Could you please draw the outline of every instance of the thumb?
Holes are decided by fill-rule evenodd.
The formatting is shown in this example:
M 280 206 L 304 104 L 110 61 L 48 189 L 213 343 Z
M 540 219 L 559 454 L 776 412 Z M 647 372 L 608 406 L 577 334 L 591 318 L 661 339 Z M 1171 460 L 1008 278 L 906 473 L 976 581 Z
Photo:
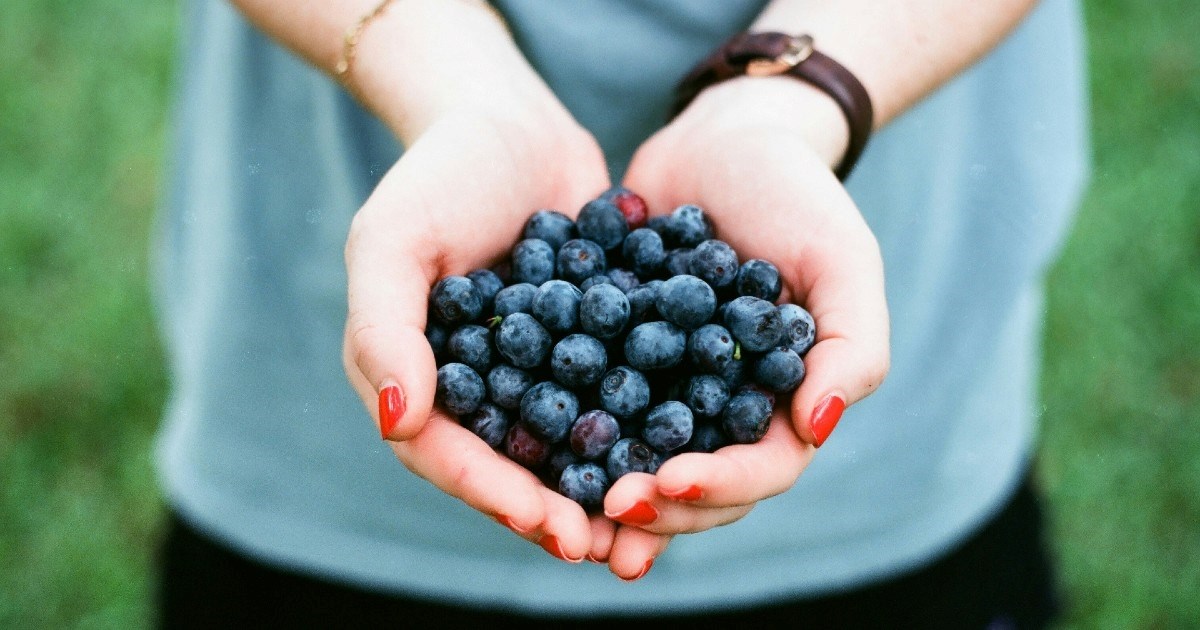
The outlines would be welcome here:
M 348 297 L 349 309 L 343 345 L 343 361 L 348 378 L 376 422 L 384 439 L 400 441 L 410 439 L 423 429 L 432 409 L 436 386 L 436 364 L 432 348 L 424 334 L 430 285 L 426 275 L 411 254 L 398 261 L 392 255 L 386 259 L 372 255 L 371 250 L 384 254 L 387 250 L 357 246 L 352 237 L 346 251 L 349 290 Z M 399 251 L 414 251 L 401 247 Z

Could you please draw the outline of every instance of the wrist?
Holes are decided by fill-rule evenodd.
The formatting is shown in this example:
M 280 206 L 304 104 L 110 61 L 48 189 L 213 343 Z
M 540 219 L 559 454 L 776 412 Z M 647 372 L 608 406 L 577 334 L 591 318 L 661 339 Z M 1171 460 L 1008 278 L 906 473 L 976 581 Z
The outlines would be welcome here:
M 570 118 L 515 45 L 502 20 L 481 0 L 402 0 L 393 3 L 361 33 L 347 83 L 362 103 L 388 125 L 404 144 L 409 145 L 438 120 L 450 116 L 463 114 L 519 120 L 530 117 Z
M 837 104 L 828 94 L 809 84 L 788 76 L 753 77 L 741 76 L 715 84 L 703 90 L 681 114 L 679 118 L 695 122 L 699 128 L 735 133 L 748 127 L 773 128 L 800 136 L 820 159 L 832 169 L 840 163 L 847 150 L 849 138 L 849 128 L 846 118 Z

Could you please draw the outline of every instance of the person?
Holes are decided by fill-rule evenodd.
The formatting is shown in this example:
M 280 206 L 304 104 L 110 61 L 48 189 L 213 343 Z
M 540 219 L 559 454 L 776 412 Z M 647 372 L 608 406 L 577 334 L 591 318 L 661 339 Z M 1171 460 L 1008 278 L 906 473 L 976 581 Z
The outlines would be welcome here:
M 160 617 L 162 625 L 471 623 L 509 618 L 531 625 L 669 620 L 712 623 L 1036 627 L 1049 623 L 1056 603 L 1031 482 L 1042 272 L 1062 239 L 1087 173 L 1080 8 L 1070 0 L 996 2 L 767 0 L 590 0 L 568 3 L 463 0 L 213 1 L 188 2 L 171 182 L 156 245 L 158 297 L 174 382 L 157 449 L 158 470 L 173 517 L 163 552 Z M 696 202 L 711 215 L 718 235 L 745 256 L 769 259 L 782 269 L 786 299 L 805 304 L 818 320 L 819 340 L 805 359 L 808 375 L 760 444 L 671 459 L 657 474 L 622 477 L 593 517 L 536 481 L 436 409 L 434 356 L 423 334 L 429 288 L 438 278 L 499 262 L 517 239 L 527 216 L 544 207 L 570 214 L 618 181 L 643 196 L 653 215 Z M 730 36 L 743 31 L 811 34 L 816 48 L 852 72 L 871 97 L 875 135 L 845 185 L 835 175 L 852 131 L 838 104 L 816 85 L 787 76 L 742 76 L 708 86 L 676 117 L 664 125 L 677 80 Z

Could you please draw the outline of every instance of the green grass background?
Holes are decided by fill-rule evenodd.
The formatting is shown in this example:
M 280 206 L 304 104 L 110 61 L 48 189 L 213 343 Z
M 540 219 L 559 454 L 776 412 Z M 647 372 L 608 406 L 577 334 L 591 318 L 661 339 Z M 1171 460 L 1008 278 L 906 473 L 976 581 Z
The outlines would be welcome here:
M 167 385 L 147 292 L 147 236 L 161 182 L 177 19 L 175 3 L 127 3 L 116 0 L 7 0 L 0 12 L 0 628 L 144 627 L 152 616 L 150 570 L 163 512 L 149 463 L 149 446 Z M 1061 259 L 1050 273 L 1042 402 L 1044 413 L 1042 472 L 1069 607 L 1063 627 L 1173 628 L 1200 624 L 1200 295 L 1200 9 L 1193 0 L 1089 0 L 1086 5 L 1091 48 L 1095 179 Z

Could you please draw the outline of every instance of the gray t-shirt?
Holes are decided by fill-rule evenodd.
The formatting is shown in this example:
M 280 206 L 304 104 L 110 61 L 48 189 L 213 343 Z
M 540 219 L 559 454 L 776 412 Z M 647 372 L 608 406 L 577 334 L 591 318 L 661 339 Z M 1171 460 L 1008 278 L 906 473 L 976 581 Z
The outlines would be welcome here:
M 1034 433 L 1042 273 L 1064 235 L 1087 171 L 1085 100 L 1079 9 L 1072 0 L 1047 0 L 990 56 L 901 117 L 874 138 L 848 186 L 882 245 L 893 328 L 892 375 L 874 396 L 852 408 L 792 491 L 763 502 L 735 525 L 677 538 L 645 579 L 622 584 L 602 566 L 564 564 L 407 472 L 384 444 L 343 377 L 340 359 L 346 292 L 342 250 L 351 216 L 401 150 L 387 132 L 330 81 L 252 29 L 225 1 L 193 0 L 188 8 L 171 185 L 159 228 L 157 289 L 174 381 L 156 455 L 168 501 L 201 529 L 256 558 L 358 585 L 464 603 L 557 612 L 670 610 L 724 607 L 846 588 L 921 565 L 966 537 L 1001 506 L 1028 465 Z M 696 60 L 751 22 L 762 0 L 580 0 L 573 2 L 498 0 L 525 52 L 576 117 L 597 136 L 618 176 L 634 148 L 662 122 L 673 82 Z

